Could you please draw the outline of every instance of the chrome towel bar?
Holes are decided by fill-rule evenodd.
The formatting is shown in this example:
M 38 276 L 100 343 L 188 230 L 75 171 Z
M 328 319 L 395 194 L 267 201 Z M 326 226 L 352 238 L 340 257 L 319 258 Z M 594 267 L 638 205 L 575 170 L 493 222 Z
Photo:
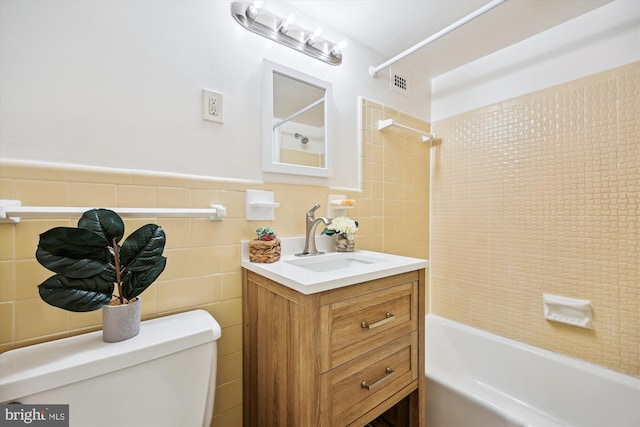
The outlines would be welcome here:
M 92 207 L 59 207 L 37 206 L 23 206 L 19 200 L 12 200 L 2 199 L 0 202 L 0 223 L 19 223 L 22 218 L 45 218 L 50 219 L 79 217 L 86 211 L 94 208 Z M 222 205 L 213 204 L 208 208 L 199 209 L 181 208 L 106 208 L 114 211 L 124 217 L 150 218 L 157 217 L 182 217 L 186 218 L 207 217 L 213 221 L 222 220 L 226 215 L 226 208 Z

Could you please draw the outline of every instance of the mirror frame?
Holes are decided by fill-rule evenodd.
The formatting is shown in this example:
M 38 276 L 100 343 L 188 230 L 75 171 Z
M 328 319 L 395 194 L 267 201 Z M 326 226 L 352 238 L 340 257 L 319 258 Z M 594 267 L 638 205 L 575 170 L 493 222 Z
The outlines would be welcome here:
M 262 146 L 262 172 L 268 172 L 321 177 L 330 177 L 332 173 L 332 148 L 330 106 L 332 105 L 332 87 L 331 83 L 268 60 L 263 58 L 262 67 Z M 274 72 L 325 90 L 324 104 L 325 132 L 325 167 L 315 167 L 285 163 L 275 162 L 275 149 L 273 127 L 273 76 Z

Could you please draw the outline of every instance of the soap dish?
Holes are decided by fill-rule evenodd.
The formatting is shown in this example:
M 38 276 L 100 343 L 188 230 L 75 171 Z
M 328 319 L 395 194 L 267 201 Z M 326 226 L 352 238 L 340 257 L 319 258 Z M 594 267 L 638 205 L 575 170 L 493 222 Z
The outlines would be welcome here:
M 544 315 L 546 319 L 553 321 L 589 329 L 593 329 L 592 312 L 592 305 L 590 300 L 572 298 L 549 294 L 543 294 Z

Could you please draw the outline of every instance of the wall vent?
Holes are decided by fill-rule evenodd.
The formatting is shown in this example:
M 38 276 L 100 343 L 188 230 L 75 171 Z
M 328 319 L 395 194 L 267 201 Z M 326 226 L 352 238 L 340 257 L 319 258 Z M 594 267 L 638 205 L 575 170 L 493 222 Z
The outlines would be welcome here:
M 410 97 L 410 79 L 408 73 L 399 73 L 392 70 L 390 74 L 390 87 L 391 91 L 398 93 L 404 96 Z

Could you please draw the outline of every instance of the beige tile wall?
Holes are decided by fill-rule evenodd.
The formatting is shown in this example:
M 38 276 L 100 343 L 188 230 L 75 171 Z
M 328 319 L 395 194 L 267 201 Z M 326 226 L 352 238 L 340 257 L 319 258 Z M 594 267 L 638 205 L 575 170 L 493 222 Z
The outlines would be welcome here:
M 527 343 L 587 360 L 630 375 L 640 375 L 640 86 L 640 63 L 636 63 L 434 123 L 433 128 L 442 140 L 432 148 L 432 266 L 431 271 L 432 311 L 437 314 Z M 546 321 L 543 316 L 542 292 L 589 299 L 593 301 L 595 330 L 587 330 Z
M 363 237 L 367 247 L 374 250 L 428 259 L 429 253 L 429 145 L 422 142 L 420 135 L 400 128 L 389 128 L 383 131 L 377 131 L 378 120 L 393 118 L 399 123 L 429 132 L 430 124 L 371 101 L 363 99 L 362 128 L 362 171 L 363 193 L 358 201 L 358 210 L 368 214 L 360 216 L 360 227 L 368 233 Z
M 219 343 L 217 388 L 213 426 L 233 427 L 242 425 L 241 288 L 240 241 L 255 237 L 254 229 L 261 225 L 274 225 L 280 237 L 304 236 L 304 214 L 315 203 L 321 203 L 320 215 L 325 215 L 327 195 L 346 193 L 322 187 L 249 183 L 122 171 L 98 171 L 67 167 L 44 167 L 40 165 L 2 162 L 0 166 L 0 199 L 20 199 L 24 205 L 43 206 L 153 207 L 207 207 L 213 203 L 226 205 L 228 217 L 218 223 L 206 219 L 125 219 L 126 231 L 131 232 L 147 222 L 156 222 L 164 227 L 167 237 L 167 267 L 157 282 L 143 294 L 143 315 L 145 319 L 197 308 L 208 310 L 221 323 L 223 335 Z M 429 148 L 413 135 L 397 132 L 381 133 L 374 129 L 378 119 L 390 117 L 405 120 L 412 126 L 427 129 L 429 125 L 370 102 L 362 101 L 362 142 L 363 190 L 345 194 L 357 200 L 357 207 L 348 214 L 361 223 L 356 247 L 428 258 L 428 220 Z M 0 224 L 0 351 L 99 329 L 101 320 L 99 311 L 88 313 L 71 313 L 47 305 L 38 297 L 37 286 L 51 274 L 37 263 L 34 256 L 39 234 L 55 226 L 75 226 L 78 219 L 62 220 L 32 219 L 16 224 Z M 276 200 L 281 204 L 272 223 L 245 221 L 245 189 L 262 189 L 274 191 Z
M 280 149 L 280 162 L 290 164 L 324 168 L 325 166 L 325 158 L 324 154 L 319 154 L 309 153 L 297 150 Z

